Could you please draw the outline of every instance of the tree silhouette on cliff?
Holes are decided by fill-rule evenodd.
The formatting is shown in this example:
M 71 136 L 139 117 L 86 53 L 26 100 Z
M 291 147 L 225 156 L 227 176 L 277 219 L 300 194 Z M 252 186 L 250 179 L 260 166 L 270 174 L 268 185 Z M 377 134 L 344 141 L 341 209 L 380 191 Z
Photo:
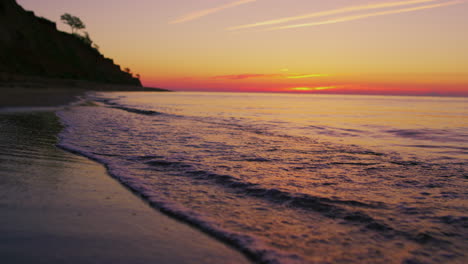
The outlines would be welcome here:
M 72 15 L 68 13 L 66 13 L 61 16 L 61 19 L 63 22 L 71 27 L 72 34 L 76 33 L 76 31 L 86 28 L 85 24 L 82 22 L 80 18 Z

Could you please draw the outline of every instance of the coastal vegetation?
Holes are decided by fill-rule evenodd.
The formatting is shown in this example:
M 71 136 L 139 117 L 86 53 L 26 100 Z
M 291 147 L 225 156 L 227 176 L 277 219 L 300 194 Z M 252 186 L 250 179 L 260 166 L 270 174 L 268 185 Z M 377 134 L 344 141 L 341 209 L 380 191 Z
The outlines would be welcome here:
M 62 21 L 63 22 L 71 27 L 71 29 L 72 33 L 76 33 L 79 30 L 87 28 L 80 18 L 72 15 L 68 13 L 65 13 L 60 17 Z
M 70 26 L 71 30 L 71 34 L 80 40 L 87 45 L 99 52 L 99 46 L 91 40 L 91 38 L 88 32 L 84 30 L 81 34 L 80 31 L 86 28 L 85 24 L 83 22 L 79 17 L 72 15 L 68 13 L 64 13 L 60 18 L 62 22 Z

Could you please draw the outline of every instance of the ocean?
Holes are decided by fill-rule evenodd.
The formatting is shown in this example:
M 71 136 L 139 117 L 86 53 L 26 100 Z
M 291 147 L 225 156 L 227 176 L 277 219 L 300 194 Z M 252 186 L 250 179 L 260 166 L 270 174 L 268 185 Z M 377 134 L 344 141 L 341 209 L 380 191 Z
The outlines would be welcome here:
M 468 98 L 287 94 L 177 92 L 165 93 L 90 93 L 87 99 L 97 102 L 97 106 L 74 106 L 57 113 L 66 127 L 60 134 L 60 147 L 98 161 L 106 166 L 110 174 L 161 211 L 194 226 L 231 245 L 259 263 L 464 263 L 468 260 Z

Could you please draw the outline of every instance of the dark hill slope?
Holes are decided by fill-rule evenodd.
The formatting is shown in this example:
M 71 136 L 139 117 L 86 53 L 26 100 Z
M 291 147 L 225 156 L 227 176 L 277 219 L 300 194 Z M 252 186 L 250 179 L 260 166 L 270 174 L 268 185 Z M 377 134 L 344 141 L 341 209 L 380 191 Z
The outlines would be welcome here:
M 114 64 L 113 60 L 106 58 L 97 51 L 74 36 L 56 29 L 56 24 L 46 19 L 35 16 L 33 12 L 26 11 L 13 0 L 0 0 L 0 73 L 6 74 L 35 76 L 53 78 L 76 79 L 128 85 L 141 86 L 140 81 L 129 74 L 122 71 L 118 65 Z

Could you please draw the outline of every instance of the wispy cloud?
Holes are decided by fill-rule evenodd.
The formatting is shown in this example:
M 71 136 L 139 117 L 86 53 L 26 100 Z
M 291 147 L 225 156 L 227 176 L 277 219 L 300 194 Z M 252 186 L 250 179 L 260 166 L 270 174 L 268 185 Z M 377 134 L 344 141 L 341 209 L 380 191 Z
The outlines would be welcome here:
M 427 9 L 431 9 L 441 7 L 453 5 L 465 2 L 461 0 L 457 0 L 453 1 L 436 4 L 420 6 L 409 8 L 393 10 L 364 14 L 352 16 L 348 16 L 342 17 L 321 21 L 311 23 L 307 23 L 292 25 L 285 26 L 273 28 L 274 29 L 286 29 L 303 27 L 307 27 L 344 22 L 362 19 L 366 18 L 386 15 L 403 13 L 410 12 Z
M 297 16 L 286 17 L 278 19 L 269 20 L 260 22 L 227 28 L 229 30 L 233 30 L 244 29 L 263 26 L 279 24 L 284 23 L 311 18 L 320 17 L 351 12 L 378 9 L 396 7 L 410 5 L 420 4 L 434 2 L 441 0 L 410 0 L 408 1 L 404 1 L 390 2 L 374 4 L 364 5 L 352 6 L 324 11 L 311 13 Z
M 241 5 L 257 1 L 258 0 L 240 0 L 216 7 L 202 10 L 199 10 L 185 15 L 174 20 L 169 22 L 171 24 L 183 23 L 197 19 L 220 11 L 231 8 Z
M 330 75 L 322 74 L 307 74 L 305 75 L 295 75 L 289 76 L 286 78 L 291 79 L 299 79 L 306 78 L 321 77 L 325 77 Z
M 220 79 L 239 80 L 257 78 L 278 78 L 297 79 L 305 78 L 322 77 L 328 76 L 330 75 L 322 74 L 293 74 L 295 75 L 289 74 L 253 74 L 249 73 L 251 74 L 245 74 L 227 75 L 215 76 L 211 78 L 216 79 Z
M 325 90 L 337 88 L 337 86 L 323 86 L 321 87 L 296 87 L 290 88 L 290 90 L 297 91 L 314 91 Z
M 283 75 L 281 74 L 239 74 L 237 75 L 228 75 L 216 76 L 212 78 L 215 79 L 223 79 L 238 80 L 256 78 L 266 78 L 279 77 L 283 77 Z

